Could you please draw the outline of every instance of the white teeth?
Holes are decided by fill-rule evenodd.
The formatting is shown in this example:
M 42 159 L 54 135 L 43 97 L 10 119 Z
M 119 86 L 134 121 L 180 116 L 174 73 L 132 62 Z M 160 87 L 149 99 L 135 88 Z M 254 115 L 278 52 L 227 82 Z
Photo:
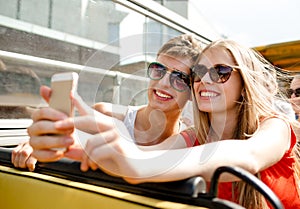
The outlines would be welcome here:
M 156 93 L 159 97 L 166 98 L 171 98 L 171 96 L 161 93 L 163 92 L 156 91 Z
M 207 92 L 200 92 L 200 96 L 207 97 L 212 97 L 217 96 L 217 94 L 213 92 L 209 92 L 205 91 Z

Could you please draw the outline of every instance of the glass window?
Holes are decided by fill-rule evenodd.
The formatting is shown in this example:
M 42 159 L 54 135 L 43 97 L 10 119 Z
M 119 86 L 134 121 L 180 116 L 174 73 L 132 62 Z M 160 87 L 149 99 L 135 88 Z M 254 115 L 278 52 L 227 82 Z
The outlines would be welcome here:
M 39 95 L 40 84 L 50 86 L 50 79 L 54 73 L 66 71 L 74 71 L 79 73 L 79 81 L 78 92 L 88 104 L 104 101 L 127 105 L 141 105 L 147 102 L 147 90 L 148 81 L 145 75 L 145 70 L 149 62 L 155 59 L 156 53 L 162 44 L 172 37 L 182 33 L 157 21 L 124 6 L 107 0 L 11 0 L 0 0 L 0 60 L 0 107 L 23 107 L 25 111 L 28 106 L 35 108 L 46 105 Z M 30 114 L 18 114 L 13 110 L 9 116 L 1 111 L 2 117 L 30 117 Z

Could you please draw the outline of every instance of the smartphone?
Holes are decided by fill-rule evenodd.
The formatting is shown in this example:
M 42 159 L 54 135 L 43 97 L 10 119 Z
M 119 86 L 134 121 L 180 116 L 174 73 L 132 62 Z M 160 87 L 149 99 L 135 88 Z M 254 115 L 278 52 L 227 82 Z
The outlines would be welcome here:
M 67 72 L 65 73 L 60 73 L 54 74 L 51 78 L 51 88 L 52 90 L 50 99 L 49 104 L 49 106 L 53 108 L 63 112 L 69 116 L 73 116 L 74 112 L 73 104 L 71 99 L 71 95 L 77 90 L 78 76 L 78 74 L 74 72 Z
M 49 106 L 53 108 L 63 112 L 69 116 L 73 116 L 74 112 L 73 103 L 71 97 L 77 89 L 78 75 L 77 73 L 73 72 L 68 72 L 64 73 L 60 73 L 54 74 L 51 78 L 51 94 L 49 104 Z M 64 148 L 52 148 L 52 150 L 65 152 L 68 149 Z

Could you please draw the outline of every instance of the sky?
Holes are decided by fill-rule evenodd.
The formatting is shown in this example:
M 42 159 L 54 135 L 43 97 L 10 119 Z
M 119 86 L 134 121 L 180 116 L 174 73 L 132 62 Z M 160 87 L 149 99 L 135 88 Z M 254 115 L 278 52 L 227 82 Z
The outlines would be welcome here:
M 260 46 L 277 43 L 300 40 L 300 0 L 193 0 L 191 3 L 203 16 L 207 21 L 211 23 L 215 30 L 229 38 L 249 46 L 250 47 Z

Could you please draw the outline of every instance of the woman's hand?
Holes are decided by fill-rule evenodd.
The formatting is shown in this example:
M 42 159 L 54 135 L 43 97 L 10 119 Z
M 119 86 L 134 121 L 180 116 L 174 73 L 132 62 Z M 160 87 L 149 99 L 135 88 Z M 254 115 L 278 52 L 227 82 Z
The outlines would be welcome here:
M 53 161 L 58 158 L 62 157 L 62 153 L 55 152 L 55 153 L 51 150 L 47 150 L 50 146 L 57 147 L 65 146 L 58 143 L 54 140 L 50 141 L 52 137 L 53 138 L 57 139 L 57 137 L 54 137 L 54 134 L 61 133 L 71 133 L 73 129 L 71 125 L 69 130 L 62 131 L 51 129 L 54 125 L 54 121 L 65 119 L 67 116 L 50 108 L 45 108 L 43 109 L 37 110 L 32 114 L 33 123 L 28 129 L 28 133 L 31 138 L 30 142 L 22 143 L 15 148 L 12 152 L 12 162 L 15 167 L 27 168 L 31 171 L 35 170 L 35 166 L 37 161 L 36 157 L 41 161 Z M 48 102 L 51 94 L 51 89 L 46 86 L 41 86 L 40 91 L 41 96 Z M 64 142 L 67 146 L 73 142 L 71 141 L 68 143 Z M 32 147 L 30 143 L 34 146 Z
M 74 117 L 75 128 L 90 134 L 95 134 L 114 128 L 114 123 L 112 117 L 99 112 L 87 105 L 77 93 L 75 93 L 73 100 L 74 103 L 74 107 L 77 109 L 80 116 Z
M 75 128 L 93 135 L 93 136 L 89 138 L 84 149 L 81 161 L 81 170 L 86 171 L 90 168 L 93 170 L 100 169 L 110 175 L 121 177 L 130 183 L 139 183 L 149 181 L 161 181 L 166 179 L 160 179 L 160 174 L 165 172 L 178 163 L 182 155 L 171 155 L 166 158 L 164 157 L 167 151 L 149 149 L 149 151 L 140 149 L 131 138 L 126 127 L 123 122 L 115 118 L 107 116 L 99 112 L 89 109 L 78 96 L 75 96 L 74 101 L 74 105 L 82 116 L 76 117 L 74 119 Z
M 100 133 L 96 134 L 88 140 L 84 149 L 84 153 L 82 158 L 81 169 L 83 171 L 87 171 L 90 167 L 93 171 L 99 168 L 105 172 L 110 175 L 117 176 L 121 177 L 128 181 L 132 183 L 136 183 L 135 179 L 140 176 L 138 168 L 139 163 L 137 162 L 143 163 L 142 159 L 145 153 L 139 149 L 134 142 L 130 137 L 128 132 L 125 126 L 120 120 L 114 119 L 110 117 L 110 121 L 106 121 L 115 126 Z
M 30 172 L 31 171 L 34 171 L 37 160 L 36 158 L 35 158 L 31 155 L 33 151 L 32 147 L 29 144 L 29 142 L 24 142 L 26 143 L 19 144 L 12 152 L 12 158 L 11 160 L 15 167 L 24 168 L 28 168 Z
M 81 130 L 91 134 L 94 134 L 111 127 L 110 125 L 102 125 L 98 128 L 97 120 L 107 120 L 106 116 L 99 114 L 85 103 L 82 100 L 78 95 L 74 95 L 73 101 L 81 116 L 73 118 L 68 118 L 68 116 L 50 107 L 37 110 L 32 114 L 33 124 L 28 129 L 28 133 L 30 137 L 30 144 L 33 149 L 32 155 L 39 161 L 44 162 L 55 161 L 63 157 L 68 157 L 77 160 L 81 160 L 82 152 L 81 146 L 76 141 L 74 135 L 75 125 Z M 41 95 L 48 103 L 51 95 L 51 89 L 45 85 L 40 88 Z M 67 148 L 66 152 L 54 150 L 58 148 Z
M 33 148 L 33 152 L 32 155 L 40 161 L 43 162 L 55 161 L 63 157 L 64 153 L 58 150 L 54 150 L 53 148 L 67 148 L 75 143 L 72 135 L 74 131 L 74 124 L 71 118 L 69 118 L 63 113 L 58 111 L 51 108 L 43 108 L 34 112 L 32 116 L 33 124 L 27 129 L 30 137 L 30 144 Z

